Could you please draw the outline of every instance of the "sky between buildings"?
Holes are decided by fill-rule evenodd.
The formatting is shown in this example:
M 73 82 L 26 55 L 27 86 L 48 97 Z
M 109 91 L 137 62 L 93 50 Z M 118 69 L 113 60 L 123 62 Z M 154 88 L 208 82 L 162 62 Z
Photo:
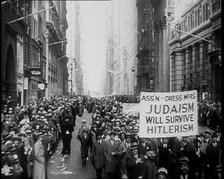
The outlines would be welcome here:
M 109 1 L 78 1 L 80 6 L 80 20 L 81 42 L 81 46 L 80 51 L 84 77 L 84 90 L 87 94 L 89 91 L 100 92 L 102 91 L 102 80 L 103 70 L 105 70 L 106 52 L 106 48 L 107 38 L 106 40 L 107 32 L 107 25 L 108 13 Z M 67 7 L 67 11 L 68 28 L 72 28 L 68 25 L 74 18 L 73 14 L 74 14 L 73 9 Z M 74 37 L 69 37 L 68 41 L 72 41 L 75 40 Z M 70 4 L 67 2 L 67 6 Z

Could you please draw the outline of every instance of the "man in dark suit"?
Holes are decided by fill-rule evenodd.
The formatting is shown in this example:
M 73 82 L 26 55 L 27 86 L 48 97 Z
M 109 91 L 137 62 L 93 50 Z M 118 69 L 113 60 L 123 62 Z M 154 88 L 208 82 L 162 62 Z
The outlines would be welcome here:
M 92 161 L 94 167 L 96 171 L 96 173 L 97 179 L 102 179 L 102 171 L 105 166 L 105 161 L 104 150 L 105 142 L 102 138 L 102 132 L 97 132 L 96 135 L 96 139 L 97 139 L 93 144 L 91 152 L 91 157 L 90 157 Z
M 170 154 L 169 150 L 171 150 L 170 147 L 170 145 L 168 145 L 168 140 L 167 138 L 163 138 L 161 144 L 158 146 L 159 150 L 159 167 L 161 167 L 168 168 L 169 160 L 169 152 Z
M 217 179 L 219 178 L 216 169 L 220 162 L 220 144 L 218 142 L 218 135 L 214 132 L 212 135 L 212 141 L 208 146 L 206 152 L 206 157 L 205 155 L 206 161 L 206 169 L 205 171 L 206 179 Z
M 83 168 L 86 164 L 86 160 L 88 156 L 88 150 L 90 146 L 90 138 L 89 131 L 88 131 L 84 129 L 82 132 L 80 139 L 81 145 L 81 152 L 82 164 Z
M 176 171 L 174 179 L 195 179 L 195 177 L 190 174 L 189 171 L 189 161 L 188 157 L 184 156 L 182 157 L 178 160 L 178 167 Z
M 143 159 L 146 154 L 147 150 L 149 150 L 150 146 L 149 145 L 146 141 L 146 139 L 142 138 L 141 140 L 140 138 L 140 143 L 138 145 L 138 152 L 141 158 Z
M 143 162 L 143 161 L 138 153 L 138 146 L 137 142 L 133 142 L 135 143 L 132 143 L 131 148 L 130 148 L 132 152 L 127 156 L 126 161 L 126 166 L 128 177 L 130 179 L 137 179 L 137 178 L 142 176 Z
M 71 143 L 72 133 L 74 130 L 73 123 L 71 119 L 66 117 L 65 116 L 65 120 L 62 123 L 61 128 L 61 132 L 63 144 L 63 149 L 61 154 L 64 156 L 62 157 L 66 156 L 70 156 L 71 148 Z

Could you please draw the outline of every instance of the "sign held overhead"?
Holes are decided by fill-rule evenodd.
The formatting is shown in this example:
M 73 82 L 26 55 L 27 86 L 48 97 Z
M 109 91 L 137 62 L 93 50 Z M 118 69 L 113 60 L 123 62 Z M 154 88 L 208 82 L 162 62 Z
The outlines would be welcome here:
M 198 134 L 198 120 L 197 97 L 197 91 L 196 90 L 192 91 L 179 92 L 165 93 L 155 93 L 141 92 L 140 107 L 140 120 L 139 137 L 146 138 L 161 138 L 183 136 L 189 136 Z

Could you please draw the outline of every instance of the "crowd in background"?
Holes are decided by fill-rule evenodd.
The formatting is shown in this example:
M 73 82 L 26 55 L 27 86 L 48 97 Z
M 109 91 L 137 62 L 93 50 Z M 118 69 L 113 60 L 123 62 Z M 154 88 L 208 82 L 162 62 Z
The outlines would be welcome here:
M 82 166 L 85 167 L 87 158 L 90 158 L 95 169 L 97 178 L 126 178 L 135 179 L 139 178 L 148 179 L 164 178 L 177 179 L 198 179 L 202 178 L 209 179 L 219 179 L 220 155 L 221 154 L 220 141 L 221 134 L 219 128 L 214 127 L 215 130 L 208 130 L 202 133 L 197 136 L 169 138 L 147 138 L 143 139 L 138 137 L 139 125 L 139 117 L 135 115 L 125 115 L 122 110 L 122 102 L 134 102 L 134 97 L 128 98 L 128 96 L 114 98 L 103 98 L 99 99 L 86 96 L 71 96 L 69 97 L 53 97 L 49 100 L 38 100 L 30 102 L 28 106 L 20 107 L 18 103 L 13 109 L 11 97 L 7 99 L 2 99 L 2 105 L 1 118 L 2 126 L 1 130 L 2 152 L 1 166 L 2 170 L 1 176 L 5 178 L 17 178 L 26 179 L 31 178 L 35 179 L 39 177 L 45 179 L 46 175 L 47 162 L 57 146 L 59 140 L 62 139 L 63 144 L 63 148 L 61 153 L 63 157 L 70 156 L 71 149 L 70 145 L 73 131 L 76 124 L 76 116 L 81 117 L 86 107 L 88 113 L 92 113 L 92 122 L 91 126 L 86 126 L 86 121 L 82 120 L 82 125 L 78 132 L 77 138 L 81 144 L 81 148 Z M 209 125 L 215 116 L 210 115 Z
M 201 125 L 203 126 L 207 126 L 212 129 L 215 130 L 220 127 L 221 123 L 221 104 L 219 101 L 218 103 L 206 100 L 203 100 L 199 102 L 199 120 Z

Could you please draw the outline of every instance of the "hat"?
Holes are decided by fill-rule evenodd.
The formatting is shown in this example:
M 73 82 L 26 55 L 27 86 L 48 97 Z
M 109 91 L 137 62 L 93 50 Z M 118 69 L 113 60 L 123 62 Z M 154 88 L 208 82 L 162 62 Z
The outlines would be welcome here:
M 26 129 L 25 131 L 27 134 L 31 134 L 31 130 L 30 129 Z
M 162 167 L 158 169 L 158 173 L 164 173 L 166 176 L 168 174 L 168 170 L 166 168 Z
M 114 131 L 120 131 L 120 127 L 114 127 Z
M 125 131 L 121 131 L 120 134 L 120 135 L 124 134 L 126 137 L 126 132 Z
M 14 135 L 12 140 L 14 141 L 17 140 L 21 140 L 21 139 L 18 135 Z
M 115 122 L 117 122 L 121 123 L 120 119 L 116 119 Z
M 207 134 L 211 135 L 211 133 L 208 129 L 207 131 L 206 129 L 205 134 Z
M 129 133 L 126 133 L 126 138 L 130 138 L 131 137 L 131 133 L 127 132 Z
M 110 131 L 109 135 L 113 135 L 111 134 L 115 135 L 115 131 Z
M 133 142 L 130 147 L 131 151 L 132 150 L 138 149 L 138 145 L 137 142 Z
M 41 131 L 39 131 L 37 135 L 38 138 L 43 137 L 43 132 Z
M 89 132 L 85 129 L 81 132 L 83 133 L 87 133 Z
M 86 123 L 86 119 L 85 121 L 83 118 L 82 123 Z
M 3 139 L 6 140 L 10 138 L 10 135 L 8 133 L 4 133 L 3 135 Z
M 96 134 L 96 138 L 98 136 L 102 136 L 103 135 L 102 131 L 97 131 Z
M 136 127 L 134 127 L 133 131 L 139 131 L 139 129 L 136 125 Z
M 188 157 L 184 156 L 186 157 L 182 157 L 179 159 L 179 163 L 182 164 L 189 163 L 189 161 Z
M 213 132 L 212 136 L 210 137 L 214 138 L 218 138 L 218 136 L 216 132 Z
M 92 126 L 95 125 L 97 125 L 97 122 L 95 120 L 92 124 Z

